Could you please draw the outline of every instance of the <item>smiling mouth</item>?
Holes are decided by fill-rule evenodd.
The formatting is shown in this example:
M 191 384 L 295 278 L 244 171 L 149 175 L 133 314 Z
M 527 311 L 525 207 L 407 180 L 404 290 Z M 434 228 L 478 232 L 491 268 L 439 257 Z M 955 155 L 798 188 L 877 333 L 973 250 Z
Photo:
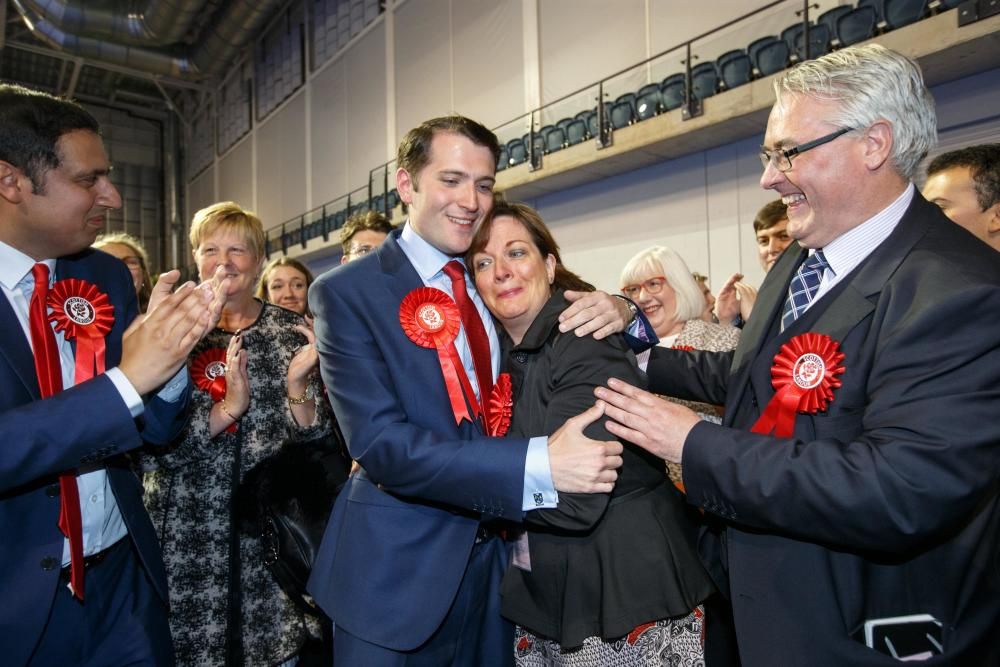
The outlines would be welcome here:
M 458 225 L 464 227 L 470 227 L 474 224 L 474 220 L 467 219 L 463 218 L 457 218 L 449 215 L 445 215 L 449 220 Z

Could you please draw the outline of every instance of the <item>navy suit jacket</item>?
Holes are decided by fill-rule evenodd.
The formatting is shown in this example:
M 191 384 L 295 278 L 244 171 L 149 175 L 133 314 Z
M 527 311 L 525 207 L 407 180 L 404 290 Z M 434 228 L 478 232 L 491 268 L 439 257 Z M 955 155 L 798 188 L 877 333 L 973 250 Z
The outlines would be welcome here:
M 31 349 L 7 299 L 0 298 L 0 534 L 0 591 L 4 592 L 0 613 L 0 640 L 4 664 L 25 665 L 45 626 L 59 582 L 64 538 L 57 525 L 60 507 L 58 475 L 82 467 L 104 466 L 129 534 L 154 587 L 167 604 L 166 579 L 157 539 L 142 503 L 140 481 L 119 454 L 140 446 L 144 440 L 156 444 L 166 443 L 182 427 L 187 398 L 172 404 L 155 398 L 147 402 L 143 416 L 134 420 L 111 380 L 102 375 L 41 401 Z M 98 286 L 109 298 L 115 310 L 114 328 L 106 335 L 106 368 L 116 367 L 120 359 L 122 332 L 137 313 L 137 303 L 129 272 L 121 261 L 102 252 L 90 250 L 57 261 L 56 279 L 81 278 Z
M 353 475 L 338 498 L 310 579 L 310 591 L 337 626 L 364 640 L 397 651 L 413 650 L 427 640 L 445 617 L 467 566 L 479 522 L 497 517 L 520 521 L 527 440 L 489 438 L 468 421 L 456 426 L 446 391 L 436 350 L 419 347 L 408 339 L 399 324 L 399 305 L 410 291 L 425 286 L 397 243 L 398 229 L 373 254 L 324 274 L 310 289 L 309 302 L 316 319 L 315 329 L 323 378 L 352 456 L 362 465 L 365 473 Z
M 859 636 L 865 620 L 926 613 L 942 621 L 944 655 L 921 665 L 1000 665 L 1000 482 L 1000 255 L 956 225 L 917 193 L 897 228 L 873 253 L 782 334 L 777 327 L 789 282 L 807 252 L 793 244 L 767 276 L 735 353 L 681 353 L 655 348 L 649 369 L 653 391 L 726 403 L 725 425 L 699 424 L 688 435 L 683 454 L 683 475 L 690 501 L 725 520 L 723 533 L 703 535 L 702 548 L 730 590 L 743 665 L 890 665 L 898 662 L 865 646 Z M 791 337 L 809 331 L 823 333 L 840 342 L 845 371 L 827 411 L 796 417 L 793 437 L 782 439 L 748 432 L 774 394 L 770 373 L 775 354 Z

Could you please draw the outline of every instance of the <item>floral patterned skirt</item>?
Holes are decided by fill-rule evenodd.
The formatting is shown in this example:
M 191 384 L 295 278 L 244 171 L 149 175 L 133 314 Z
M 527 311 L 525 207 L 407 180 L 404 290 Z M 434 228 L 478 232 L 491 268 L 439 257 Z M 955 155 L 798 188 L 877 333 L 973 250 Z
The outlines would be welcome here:
M 703 635 L 704 623 L 704 609 L 700 606 L 686 616 L 661 620 L 640 625 L 626 636 L 612 641 L 606 641 L 596 637 L 587 638 L 581 647 L 564 651 L 557 642 L 538 637 L 518 625 L 515 632 L 515 664 L 519 667 L 704 667 Z

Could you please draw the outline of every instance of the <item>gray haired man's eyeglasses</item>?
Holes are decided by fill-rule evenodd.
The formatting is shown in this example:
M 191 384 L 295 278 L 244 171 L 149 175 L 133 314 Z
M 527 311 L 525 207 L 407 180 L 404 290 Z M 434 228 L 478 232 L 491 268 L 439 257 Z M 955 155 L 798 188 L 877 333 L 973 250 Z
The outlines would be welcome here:
M 779 172 L 786 172 L 792 169 L 792 162 L 790 158 L 832 141 L 854 129 L 847 126 L 822 137 L 788 149 L 778 149 L 771 151 L 761 145 L 759 156 L 763 169 L 767 168 L 769 164 L 774 166 Z

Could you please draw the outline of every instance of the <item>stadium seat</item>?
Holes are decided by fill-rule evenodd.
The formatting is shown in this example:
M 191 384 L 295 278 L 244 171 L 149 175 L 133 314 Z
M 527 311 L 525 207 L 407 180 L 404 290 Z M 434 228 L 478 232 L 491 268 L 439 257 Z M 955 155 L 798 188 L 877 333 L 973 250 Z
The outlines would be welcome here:
M 664 80 L 661 85 L 661 100 L 665 110 L 669 110 L 677 108 L 683 105 L 685 97 L 685 75 L 683 73 L 671 75 Z
M 635 119 L 635 112 L 631 100 L 624 100 L 615 103 L 611 108 L 609 119 L 610 124 L 613 129 L 620 129 L 633 123 Z
M 884 20 L 889 30 L 896 29 L 913 23 L 923 18 L 927 13 L 927 0 L 885 0 L 883 9 L 884 13 Z
M 727 89 L 731 89 L 750 82 L 752 71 L 752 65 L 749 56 L 741 52 L 740 53 L 727 59 L 724 63 L 719 65 L 719 70 L 721 78 Z
M 717 91 L 719 78 L 714 62 L 707 62 L 705 63 L 700 63 L 691 69 L 692 85 L 692 94 L 697 99 L 703 99 L 715 95 Z
M 585 141 L 589 136 L 587 132 L 587 127 L 583 120 L 573 119 L 566 127 L 566 143 L 571 146 Z
M 636 103 L 636 119 L 640 121 L 650 118 L 656 115 L 660 112 L 660 94 L 658 90 L 646 93 L 638 97 Z
M 778 40 L 767 45 L 760 49 L 758 53 L 758 69 L 762 76 L 767 76 L 783 70 L 788 66 L 789 62 L 790 51 L 788 46 L 784 41 Z
M 874 37 L 877 20 L 875 9 L 869 5 L 855 9 L 840 17 L 837 22 L 836 34 L 841 46 L 849 46 Z

